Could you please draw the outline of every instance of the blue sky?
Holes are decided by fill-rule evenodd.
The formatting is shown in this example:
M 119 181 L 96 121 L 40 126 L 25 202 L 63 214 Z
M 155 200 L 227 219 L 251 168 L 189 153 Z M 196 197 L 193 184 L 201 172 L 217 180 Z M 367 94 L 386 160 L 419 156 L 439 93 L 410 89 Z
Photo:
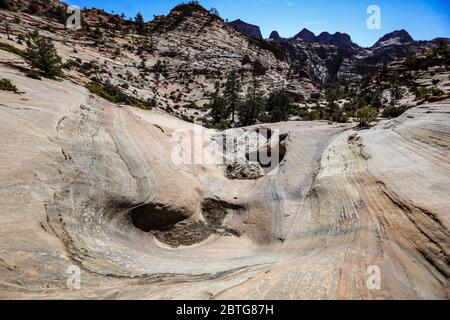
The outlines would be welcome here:
M 444 0 L 285 0 L 200 0 L 201 4 L 208 9 L 212 7 L 218 9 L 222 17 L 231 21 L 238 18 L 261 27 L 264 37 L 268 37 L 271 31 L 276 30 L 284 37 L 291 37 L 305 27 L 317 34 L 323 31 L 327 31 L 333 33 L 337 31 L 345 32 L 352 36 L 353 41 L 363 46 L 371 46 L 383 35 L 394 30 L 405 29 L 417 40 L 428 40 L 438 37 L 450 37 L 450 0 Z M 154 15 L 167 14 L 173 7 L 181 2 L 180 0 L 136 0 L 132 1 L 122 0 L 66 0 L 68 4 L 90 7 L 102 8 L 109 12 L 124 13 L 129 17 L 134 17 L 139 10 L 147 20 L 151 20 Z M 366 13 L 368 6 L 375 4 L 381 8 L 381 30 L 369 30 L 366 26 L 366 22 L 369 15 Z

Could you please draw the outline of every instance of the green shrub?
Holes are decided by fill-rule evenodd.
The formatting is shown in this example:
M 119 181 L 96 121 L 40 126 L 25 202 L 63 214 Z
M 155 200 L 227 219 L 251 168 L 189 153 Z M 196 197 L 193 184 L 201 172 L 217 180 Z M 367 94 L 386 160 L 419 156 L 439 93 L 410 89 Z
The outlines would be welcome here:
M 434 86 L 430 88 L 418 88 L 416 91 L 416 100 L 420 100 L 425 99 L 431 96 L 441 96 L 445 94 L 445 92 L 437 87 L 435 86 Z
M 80 67 L 80 63 L 76 60 L 72 59 L 68 59 L 63 65 L 63 68 L 69 70 L 76 69 L 74 68 Z
M 120 103 L 127 104 L 131 106 L 145 110 L 149 110 L 156 106 L 156 100 L 152 100 L 144 101 L 138 99 L 127 95 L 121 91 L 119 87 L 113 85 L 108 83 L 103 84 L 93 81 L 85 86 L 90 92 L 107 100 L 113 103 Z
M 430 90 L 430 91 L 433 97 L 434 96 L 441 96 L 445 94 L 445 92 L 437 87 L 432 87 Z
M 357 110 L 355 114 L 358 121 L 359 126 L 362 127 L 367 126 L 377 118 L 378 112 L 375 108 L 369 106 L 365 106 Z
M 99 96 L 111 102 L 116 103 L 118 100 L 117 96 L 116 96 L 110 92 L 107 91 L 101 84 L 94 82 L 90 82 L 85 86 L 90 92 Z
M 415 96 L 416 94 L 416 100 L 422 100 L 427 98 L 430 94 L 430 92 L 428 88 L 418 88 L 416 91 Z
M 344 109 L 343 110 L 347 116 L 353 116 L 357 108 L 356 104 L 351 102 L 345 102 L 342 109 Z
M 1 79 L 0 82 L 0 90 L 14 92 L 15 94 L 18 90 L 17 88 L 10 80 L 6 79 Z
M 387 118 L 391 119 L 392 118 L 396 118 L 400 116 L 405 112 L 411 108 L 406 106 L 402 107 L 398 107 L 390 106 L 383 110 L 382 115 L 383 118 Z
M 312 101 L 316 101 L 320 99 L 321 97 L 321 93 L 319 92 L 315 92 L 311 94 L 310 99 Z
M 138 108 L 144 110 L 148 110 L 148 109 L 142 102 L 138 102 L 136 103 L 132 103 L 132 106 L 136 108 Z
M 343 123 L 347 123 L 349 119 L 340 109 L 336 109 L 331 115 L 330 119 L 334 122 Z
M 321 119 L 321 115 L 320 112 L 316 111 L 312 111 L 308 113 L 302 118 L 305 121 L 316 121 Z

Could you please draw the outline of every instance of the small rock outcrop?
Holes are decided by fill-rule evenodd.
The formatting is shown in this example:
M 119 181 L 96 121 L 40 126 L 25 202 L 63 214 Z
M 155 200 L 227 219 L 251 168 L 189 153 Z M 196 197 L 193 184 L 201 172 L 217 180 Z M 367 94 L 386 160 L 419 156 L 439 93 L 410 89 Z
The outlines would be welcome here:
M 246 164 L 238 163 L 232 164 L 227 167 L 226 172 L 227 177 L 232 180 L 256 180 L 264 176 L 264 172 L 259 163 L 247 163 Z

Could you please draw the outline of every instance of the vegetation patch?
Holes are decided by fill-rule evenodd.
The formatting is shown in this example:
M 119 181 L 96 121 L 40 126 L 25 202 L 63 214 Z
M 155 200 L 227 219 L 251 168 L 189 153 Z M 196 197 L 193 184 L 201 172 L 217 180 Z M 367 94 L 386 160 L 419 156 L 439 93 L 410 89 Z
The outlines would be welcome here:
M 114 103 L 118 102 L 118 97 L 113 94 L 106 89 L 100 84 L 95 82 L 90 82 L 85 86 L 90 92 L 107 100 Z
M 6 43 L 0 42 L 0 50 L 6 51 L 17 55 L 20 56 L 24 57 L 24 51 L 11 45 Z
M 12 92 L 17 93 L 18 89 L 17 88 L 10 80 L 6 79 L 1 79 L 0 82 L 0 90 L 4 91 L 8 91 Z
M 408 110 L 412 107 L 406 106 L 401 106 L 397 107 L 393 106 L 389 106 L 383 110 L 382 115 L 383 118 L 387 118 L 391 119 L 392 118 L 396 118 L 402 115 Z
M 374 108 L 369 106 L 365 106 L 365 107 L 358 109 L 355 114 L 359 125 L 359 127 L 364 127 L 368 126 L 372 122 L 376 120 L 378 113 L 377 109 Z
M 422 88 L 418 88 L 415 93 L 416 95 L 416 100 L 422 100 L 431 97 L 441 96 L 445 94 L 446 93 L 442 90 L 436 87 L 427 88 L 423 87 Z
M 28 63 L 33 67 L 41 72 L 45 76 L 51 78 L 59 77 L 63 75 L 62 70 L 62 59 L 57 53 L 56 49 L 51 40 L 46 38 L 39 35 L 38 31 L 33 31 L 35 32 L 30 33 L 27 40 L 27 48 L 25 52 L 25 57 Z
M 90 92 L 107 100 L 113 103 L 120 103 L 129 105 L 138 108 L 145 110 L 149 110 L 156 106 L 156 101 L 151 99 L 147 101 L 143 101 L 125 94 L 124 94 L 120 88 L 110 84 L 109 83 L 103 84 L 94 81 L 89 83 L 85 86 Z

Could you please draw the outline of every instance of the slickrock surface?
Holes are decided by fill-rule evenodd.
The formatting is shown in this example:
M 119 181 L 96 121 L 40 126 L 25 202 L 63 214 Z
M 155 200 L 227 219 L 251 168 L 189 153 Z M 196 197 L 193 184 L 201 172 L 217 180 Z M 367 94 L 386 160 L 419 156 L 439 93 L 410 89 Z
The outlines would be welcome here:
M 267 127 L 285 137 L 286 153 L 277 173 L 254 180 L 227 179 L 223 166 L 176 164 L 172 161 L 172 139 L 181 128 L 193 133 L 192 125 L 160 112 L 117 106 L 90 95 L 85 89 L 66 81 L 32 80 L 9 68 L 0 67 L 1 75 L 12 80 L 22 94 L 0 92 L 0 298 L 38 298 L 177 299 L 181 298 L 256 299 L 315 299 L 448 298 L 450 181 L 450 105 L 449 100 L 412 109 L 398 119 L 380 123 L 376 128 L 358 132 L 347 126 L 329 125 L 323 122 L 292 122 L 246 128 L 250 131 Z M 368 266 L 378 266 L 381 271 L 381 290 L 371 290 L 366 286 Z M 81 289 L 67 289 L 67 268 L 72 265 L 81 267 Z M 204 140 L 205 144 L 213 143 L 220 134 L 211 130 Z

